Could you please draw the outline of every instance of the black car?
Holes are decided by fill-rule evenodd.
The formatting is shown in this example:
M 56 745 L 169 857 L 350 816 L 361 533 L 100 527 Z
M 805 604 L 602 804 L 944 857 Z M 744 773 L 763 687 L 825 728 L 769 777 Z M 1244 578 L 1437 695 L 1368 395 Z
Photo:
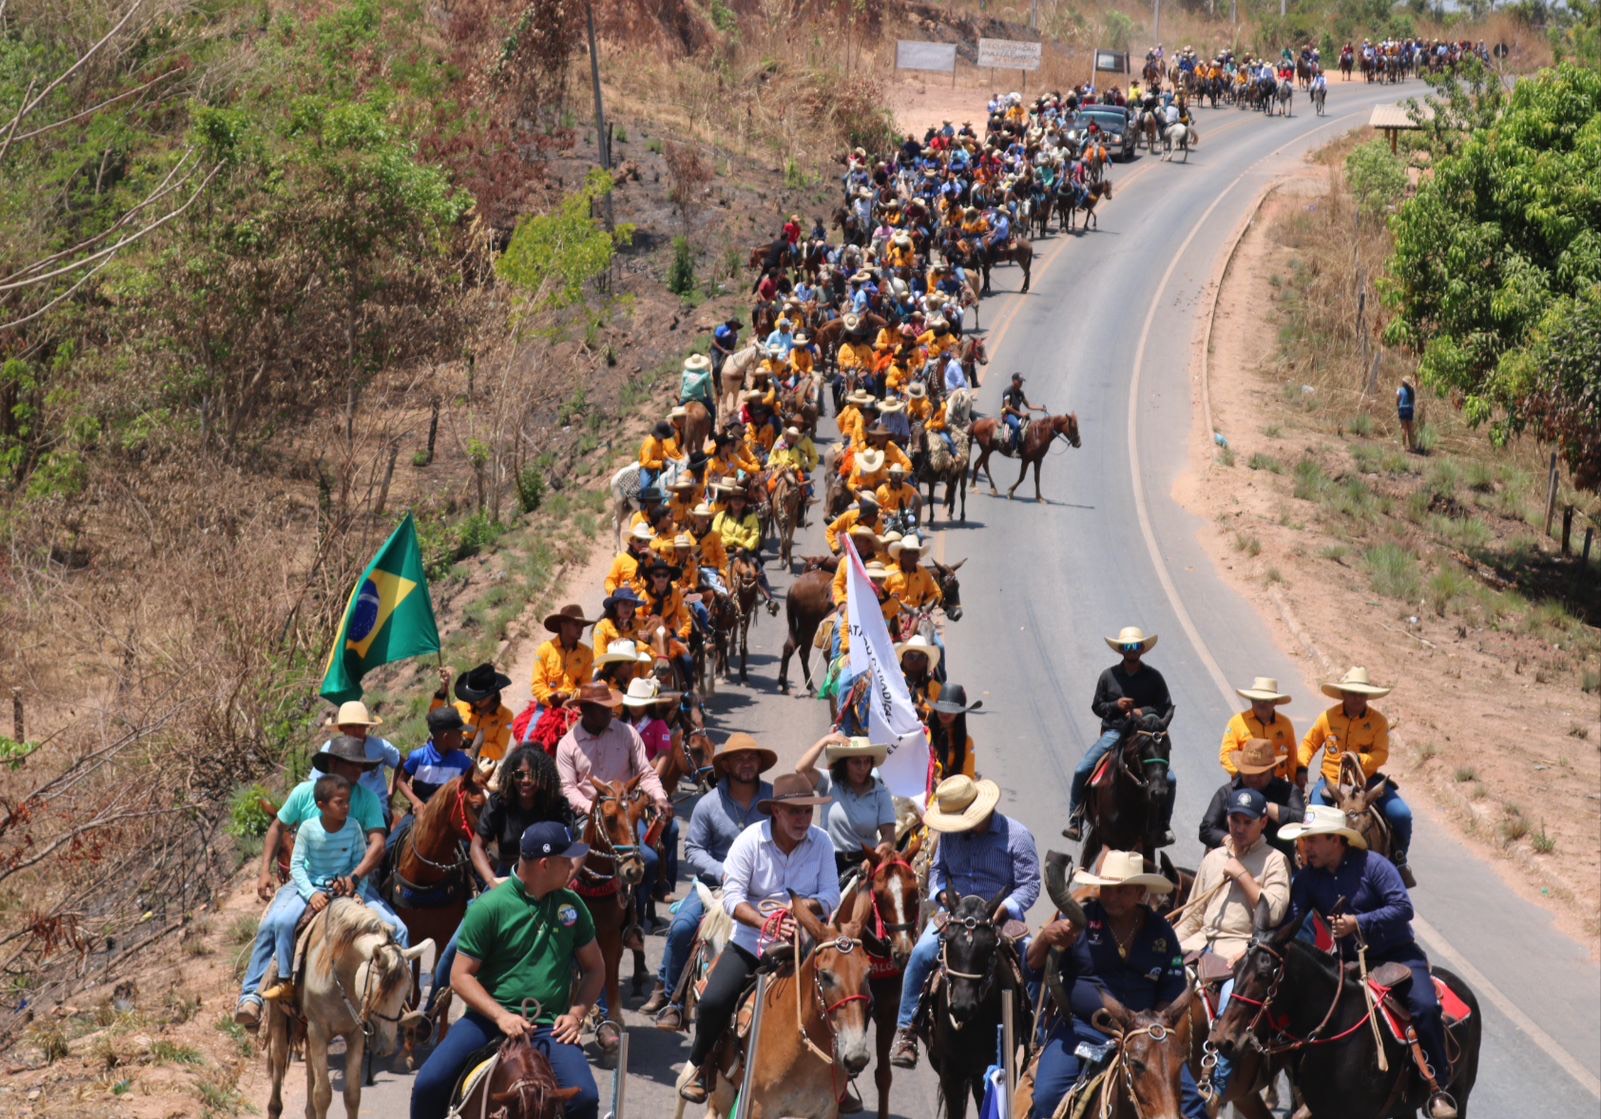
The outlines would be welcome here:
M 1097 104 L 1080 108 L 1065 135 L 1077 146 L 1082 145 L 1089 125 L 1092 121 L 1098 126 L 1111 159 L 1124 161 L 1131 160 L 1134 155 L 1134 132 L 1129 110 L 1123 107 Z

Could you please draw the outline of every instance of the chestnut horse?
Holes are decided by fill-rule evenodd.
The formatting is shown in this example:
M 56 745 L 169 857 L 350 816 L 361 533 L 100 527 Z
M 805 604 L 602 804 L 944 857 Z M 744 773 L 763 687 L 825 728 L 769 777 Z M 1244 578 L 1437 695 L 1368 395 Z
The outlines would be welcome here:
M 622 784 L 593 779 L 594 796 L 581 839 L 591 848 L 580 868 L 574 889 L 584 898 L 592 914 L 604 963 L 607 1018 L 596 1030 L 596 1040 L 604 1053 L 615 1053 L 619 1041 L 622 1021 L 619 976 L 621 955 L 629 933 L 638 938 L 635 953 L 636 974 L 642 970 L 642 935 L 634 918 L 633 892 L 643 882 L 645 866 L 637 838 L 637 826 L 650 802 L 640 785 L 641 774 Z
M 1008 498 L 1012 497 L 1032 465 L 1036 501 L 1042 500 L 1040 488 L 1040 464 L 1058 435 L 1076 449 L 1082 445 L 1076 413 L 1063 415 L 1050 415 L 1033 421 L 1024 429 L 1019 477 L 1008 490 Z M 1000 418 L 988 417 L 977 421 L 972 425 L 971 434 L 980 451 L 972 467 L 971 481 L 975 486 L 981 468 L 989 480 L 992 495 L 998 495 L 989 464 L 991 455 L 997 452 L 1008 458 L 1014 457 L 1012 452 L 1003 445 L 1007 433 Z
M 781 693 L 787 694 L 789 690 L 788 671 L 791 656 L 798 653 L 808 693 L 815 691 L 809 665 L 810 651 L 820 625 L 835 609 L 832 599 L 832 574 L 825 570 L 809 570 L 792 582 L 786 594 L 786 614 L 788 633 L 782 652 L 778 686 Z M 825 654 L 824 665 L 826 670 L 827 659 Z
M 560 1088 L 547 1058 L 535 1045 L 528 1035 L 504 1039 L 491 1062 L 464 1082 L 461 1100 L 451 1113 L 464 1116 L 494 1115 L 500 1119 L 560 1119 L 565 1102 L 580 1093 L 578 1087 Z

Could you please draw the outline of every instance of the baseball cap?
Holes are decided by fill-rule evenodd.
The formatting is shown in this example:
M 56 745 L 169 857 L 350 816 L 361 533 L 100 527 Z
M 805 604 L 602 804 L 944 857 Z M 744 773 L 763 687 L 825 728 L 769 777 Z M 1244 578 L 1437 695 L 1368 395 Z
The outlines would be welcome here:
M 1227 814 L 1244 816 L 1252 820 L 1261 819 L 1266 813 L 1267 801 L 1265 796 L 1258 790 L 1247 788 L 1240 788 L 1231 793 L 1228 799 Z
M 523 832 L 520 843 L 520 851 L 522 858 L 531 860 L 548 857 L 580 858 L 587 855 L 590 849 L 588 845 L 574 840 L 567 828 L 557 821 L 543 821 L 531 825 Z
M 458 710 L 452 705 L 448 705 L 429 712 L 427 716 L 427 724 L 430 735 L 434 736 L 454 730 L 460 730 L 465 729 L 465 724 Z

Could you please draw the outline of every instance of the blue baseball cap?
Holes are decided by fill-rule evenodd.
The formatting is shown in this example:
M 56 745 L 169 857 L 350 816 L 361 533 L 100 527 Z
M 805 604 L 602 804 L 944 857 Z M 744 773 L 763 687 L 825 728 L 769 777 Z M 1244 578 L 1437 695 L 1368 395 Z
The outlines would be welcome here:
M 580 858 L 587 855 L 590 849 L 588 845 L 574 840 L 568 829 L 561 823 L 553 821 L 543 821 L 531 825 L 523 832 L 520 842 L 520 853 L 523 859 L 533 860 L 548 857 Z
M 1266 814 L 1267 802 L 1266 797 L 1259 790 L 1242 787 L 1231 792 L 1228 799 L 1227 814 L 1244 816 L 1252 820 L 1259 820 Z

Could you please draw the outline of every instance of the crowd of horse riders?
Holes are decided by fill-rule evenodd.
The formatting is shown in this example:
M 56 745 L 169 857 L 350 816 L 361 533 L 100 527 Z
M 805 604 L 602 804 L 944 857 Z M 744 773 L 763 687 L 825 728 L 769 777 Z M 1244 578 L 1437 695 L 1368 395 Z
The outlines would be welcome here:
M 1440 997 L 1411 929 L 1410 812 L 1383 774 L 1389 724 L 1369 702 L 1388 693 L 1357 667 L 1323 689 L 1335 701 L 1298 740 L 1275 680 L 1256 678 L 1221 737 L 1219 784 L 1197 831 L 1207 853 L 1193 875 L 1172 868 L 1171 695 L 1148 656 L 1158 639 L 1133 626 L 1105 639 L 1116 655 L 1090 697 L 1102 733 L 1075 770 L 1063 835 L 1083 843 L 1077 871 L 1002 811 L 968 725 L 982 705 L 949 679 L 935 611 L 960 618 L 955 568 L 926 562 L 935 479 L 965 480 L 970 447 L 1037 460 L 1057 437 L 1079 444 L 1076 419 L 1046 414 L 1011 376 L 994 419 L 976 417 L 980 350 L 963 329 L 977 302 L 973 269 L 1006 252 L 1031 178 L 1061 155 L 1064 179 L 1089 181 L 1079 153 L 1059 145 L 1065 101 L 999 98 L 982 136 L 947 126 L 876 161 L 857 148 L 844 169 L 841 243 L 819 245 L 792 215 L 761 264 L 749 344 L 732 318 L 684 365 L 678 400 L 644 440 L 629 479 L 636 509 L 592 611 L 573 603 L 548 615 L 521 713 L 507 704 L 523 687 L 491 664 L 440 675 L 427 717 L 429 741 L 403 756 L 359 700 L 336 710 L 310 776 L 283 801 L 264 842 L 257 890 L 268 906 L 244 981 L 235 1020 L 262 1029 L 274 1069 L 273 1118 L 291 1039 L 304 1032 L 313 1115 L 327 1111 L 327 1040 L 347 1036 L 346 1110 L 360 1104 L 360 1058 L 435 1035 L 413 1086 L 410 1114 L 598 1115 L 598 1090 L 579 1038 L 590 1029 L 603 1059 L 621 1042 L 621 956 L 633 954 L 635 994 L 644 994 L 644 935 L 665 926 L 665 954 L 641 1010 L 665 1030 L 694 1032 L 678 1095 L 725 1117 L 743 1079 L 756 1114 L 818 1116 L 862 1109 L 854 1085 L 876 1027 L 878 1116 L 887 1119 L 892 1067 L 913 1068 L 927 1045 L 950 1119 L 980 1098 L 1005 1003 L 1011 1005 L 1022 1061 L 1013 1114 L 1048 1119 L 1088 1113 L 1213 1115 L 1223 1102 L 1265 1116 L 1262 1094 L 1283 1067 L 1317 1114 L 1326 1095 L 1374 1100 L 1351 1115 L 1393 1115 L 1399 1100 L 1449 1119 L 1471 1088 L 1479 1024 L 1460 985 Z M 827 548 L 788 589 L 790 640 L 826 650 L 830 726 L 789 771 L 767 779 L 779 755 L 743 732 L 712 742 L 701 701 L 729 639 L 775 599 L 763 573 L 763 547 L 791 535 L 815 503 L 825 504 Z M 888 750 L 866 735 L 864 680 L 849 676 L 845 541 L 863 561 L 930 744 L 926 810 L 893 798 L 877 771 Z M 751 1053 L 745 1004 L 757 973 L 769 974 L 768 1027 Z M 425 1001 L 414 999 L 409 967 L 428 940 L 440 949 Z M 812 440 L 831 399 L 840 437 L 823 457 Z M 1025 923 L 1043 888 L 1057 913 L 1037 929 Z M 798 590 L 819 600 L 809 627 L 796 618 Z M 687 792 L 699 798 L 682 831 L 674 803 Z M 681 839 L 690 888 L 677 897 Z

